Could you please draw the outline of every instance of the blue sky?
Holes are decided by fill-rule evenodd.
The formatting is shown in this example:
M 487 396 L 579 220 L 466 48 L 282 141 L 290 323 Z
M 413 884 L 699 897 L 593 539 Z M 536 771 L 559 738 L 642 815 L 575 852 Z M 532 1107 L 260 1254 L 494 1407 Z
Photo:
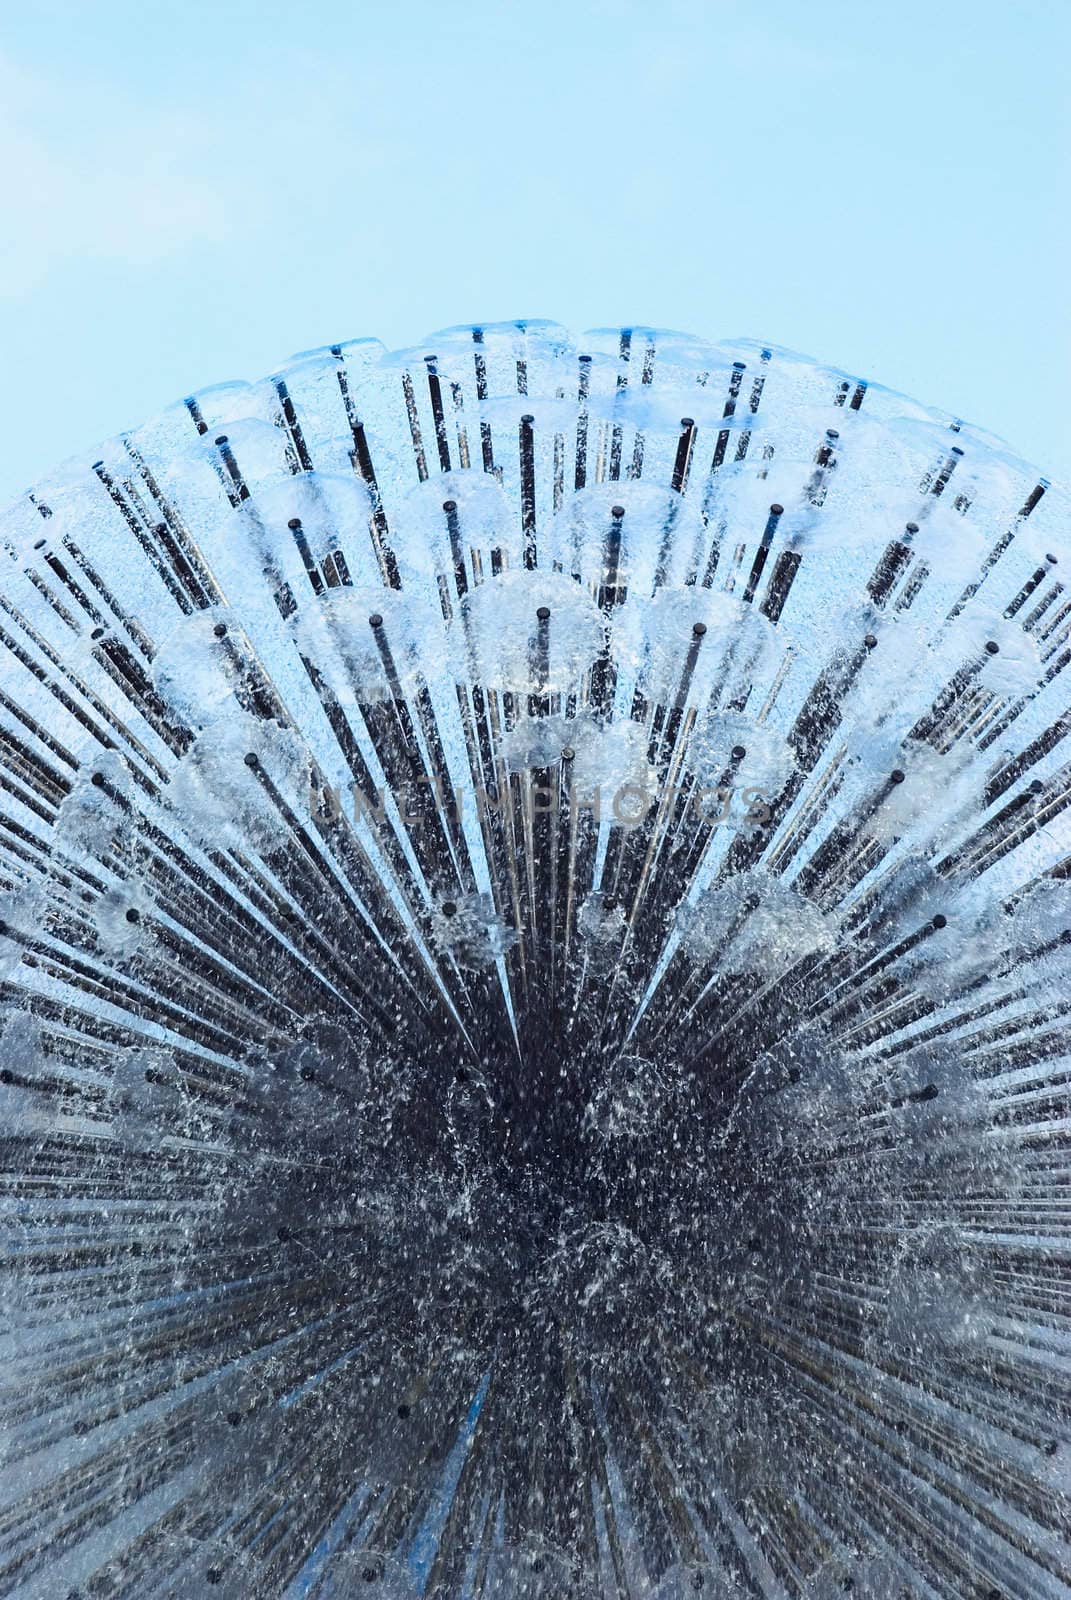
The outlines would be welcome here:
M 1071 202 L 1071 7 L 1063 0 L 823 0 L 530 0 L 410 0 L 410 4 L 173 0 L 38 0 L 31 6 L 0 3 L 0 185 L 6 226 L 0 239 L 0 502 L 60 460 L 153 413 L 195 386 L 270 371 L 294 351 L 368 333 L 402 345 L 448 323 L 542 315 L 579 328 L 632 321 L 789 345 L 940 406 L 998 433 L 1054 476 L 1071 476 L 1066 380 L 1071 361 L 1067 288 Z

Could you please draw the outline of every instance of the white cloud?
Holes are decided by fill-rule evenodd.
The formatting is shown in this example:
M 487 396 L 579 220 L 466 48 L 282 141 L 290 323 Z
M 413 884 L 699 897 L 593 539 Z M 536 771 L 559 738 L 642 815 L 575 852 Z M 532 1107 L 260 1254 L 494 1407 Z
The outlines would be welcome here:
M 225 198 L 180 119 L 139 106 L 116 104 L 84 87 L 75 95 L 21 70 L 0 56 L 0 205 L 7 225 L 0 240 L 0 295 L 12 298 L 34 287 L 53 267 L 79 259 L 120 260 L 136 264 L 150 263 L 192 243 L 223 238 L 230 226 Z

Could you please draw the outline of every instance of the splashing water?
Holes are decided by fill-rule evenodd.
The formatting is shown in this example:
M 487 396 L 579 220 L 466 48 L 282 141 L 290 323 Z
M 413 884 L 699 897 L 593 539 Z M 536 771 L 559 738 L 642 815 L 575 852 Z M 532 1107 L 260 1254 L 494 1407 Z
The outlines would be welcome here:
M 43 484 L 4 515 L 0 626 L 1 1338 L 0 1591 L 19 1600 L 368 1596 L 552 1600 L 863 1596 L 969 1600 L 1070 1595 L 1067 1137 L 1071 606 L 1062 579 L 1068 498 L 985 436 L 886 391 L 784 352 L 637 329 L 585 336 L 523 323 L 452 330 L 397 355 L 365 340 L 305 355 L 264 383 L 210 388 Z

